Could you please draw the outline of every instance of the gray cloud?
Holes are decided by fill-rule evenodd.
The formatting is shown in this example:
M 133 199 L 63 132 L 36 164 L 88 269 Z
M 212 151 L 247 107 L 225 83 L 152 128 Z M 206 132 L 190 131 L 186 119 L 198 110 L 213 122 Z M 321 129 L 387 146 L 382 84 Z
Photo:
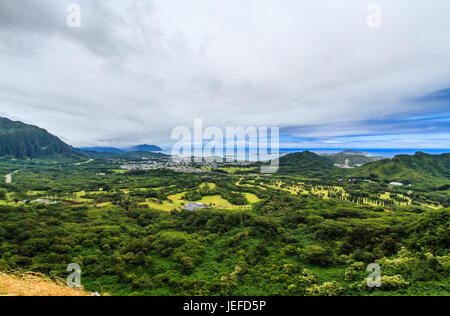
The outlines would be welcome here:
M 436 0 L 431 4 L 416 0 L 380 0 L 383 25 L 382 29 L 371 29 L 366 24 L 366 2 L 357 0 L 339 1 L 202 0 L 182 1 L 168 0 L 138 1 L 77 1 L 82 7 L 82 28 L 72 30 L 65 25 L 67 4 L 75 1 L 45 0 L 2 0 L 0 7 L 0 114 L 43 126 L 75 146 L 102 145 L 128 145 L 142 142 L 168 144 L 171 129 L 181 125 L 191 127 L 195 118 L 203 118 L 206 125 L 279 126 L 288 134 L 324 139 L 342 135 L 348 136 L 380 132 L 368 121 L 380 121 L 422 113 L 433 113 L 446 107 L 442 102 L 424 103 L 410 101 L 450 86 L 450 43 L 445 40 L 450 24 L 447 15 L 450 8 L 448 1 Z M 407 126 L 391 122 L 388 126 L 393 132 L 408 133 Z
M 38 1 L 30 0 L 5 0 L 0 3 L 0 26 L 2 30 L 3 39 L 13 45 L 22 44 L 17 47 L 22 47 L 28 44 L 28 47 L 39 46 L 45 43 L 50 38 L 59 37 L 59 40 L 71 40 L 77 42 L 93 52 L 108 57 L 115 53 L 119 53 L 122 49 L 126 49 L 126 46 L 117 35 L 117 30 L 114 30 L 114 25 L 124 24 L 126 22 L 119 16 L 114 14 L 106 7 L 104 1 L 95 1 L 81 0 L 74 3 L 80 4 L 83 13 L 82 16 L 83 27 L 79 29 L 72 29 L 67 27 L 66 20 L 68 15 L 67 6 L 75 1 L 67 0 L 61 0 L 57 1 L 51 0 Z

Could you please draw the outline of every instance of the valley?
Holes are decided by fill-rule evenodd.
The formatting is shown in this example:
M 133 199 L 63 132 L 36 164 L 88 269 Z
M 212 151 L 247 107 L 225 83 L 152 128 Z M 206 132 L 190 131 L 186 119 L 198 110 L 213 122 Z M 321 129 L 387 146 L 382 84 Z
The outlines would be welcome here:
M 30 271 L 46 277 L 66 278 L 69 263 L 81 266 L 83 291 L 76 294 L 104 293 L 108 295 L 151 296 L 177 295 L 198 296 L 296 296 L 449 295 L 450 174 L 449 154 L 431 155 L 419 152 L 414 155 L 401 155 L 388 159 L 373 158 L 359 166 L 366 158 L 352 151 L 331 156 L 306 151 L 284 155 L 280 160 L 279 172 L 269 175 L 260 174 L 259 169 L 268 162 L 250 162 L 228 163 L 175 161 L 169 156 L 151 151 L 152 146 L 139 147 L 140 151 L 128 152 L 80 150 L 69 148 L 67 154 L 57 151 L 22 157 L 22 153 L 40 153 L 35 144 L 28 143 L 15 157 L 5 150 L 0 157 L 0 174 L 5 178 L 0 184 L 0 272 L 0 290 L 12 291 L 10 284 L 22 284 L 13 276 L 22 271 Z M 377 263 L 382 272 L 380 289 L 367 287 L 367 265 Z M 338 168 L 341 157 L 349 168 Z M 46 139 L 52 143 L 56 139 L 50 135 Z
M 400 187 L 378 180 L 311 177 L 293 174 L 257 175 L 253 165 L 210 168 L 201 173 L 175 171 L 166 169 L 130 170 L 122 169 L 124 160 L 92 159 L 64 159 L 40 161 L 9 160 L 0 164 L 0 171 L 5 174 L 15 170 L 12 183 L 2 183 L 0 190 L 0 270 L 22 269 L 64 278 L 67 263 L 78 263 L 83 269 L 83 287 L 90 292 L 106 292 L 110 295 L 324 295 L 417 295 L 433 293 L 439 295 L 448 293 L 448 230 L 450 212 L 448 208 L 449 188 L 444 186 L 441 191 L 418 184 Z M 385 287 L 375 290 L 364 288 L 365 266 L 372 262 L 380 263 L 385 274 Z M 184 208 L 191 203 L 199 203 L 206 208 L 191 211 Z
M 0 265 L 0 296 L 144 296 L 146 305 L 171 313 L 237 313 L 286 314 L 313 296 L 450 296 L 450 47 L 446 40 L 450 26 L 450 1 L 364 1 L 163 1 L 111 1 L 1 0 L 0 5 Z

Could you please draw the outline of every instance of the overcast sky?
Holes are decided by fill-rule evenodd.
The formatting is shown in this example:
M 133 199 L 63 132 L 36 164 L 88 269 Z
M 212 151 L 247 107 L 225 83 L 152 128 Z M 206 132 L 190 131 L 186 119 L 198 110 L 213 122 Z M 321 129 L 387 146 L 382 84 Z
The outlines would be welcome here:
M 282 147 L 399 148 L 450 148 L 450 1 L 446 0 L 313 0 L 104 0 L 77 1 L 81 5 L 81 28 L 69 28 L 66 23 L 68 4 L 75 1 L 55 0 L 0 0 L 0 115 L 40 126 L 74 146 L 124 146 L 143 143 L 170 146 L 170 131 L 177 126 L 192 127 L 194 119 L 202 118 L 205 126 L 277 126 L 281 128 Z M 381 28 L 369 28 L 367 4 L 377 2 L 381 9 Z

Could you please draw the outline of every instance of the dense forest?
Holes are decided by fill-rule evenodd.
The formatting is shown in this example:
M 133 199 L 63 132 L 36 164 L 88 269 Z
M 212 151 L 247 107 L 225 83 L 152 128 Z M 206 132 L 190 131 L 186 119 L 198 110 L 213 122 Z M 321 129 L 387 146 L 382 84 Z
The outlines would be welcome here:
M 398 155 L 391 159 L 382 160 L 365 165 L 360 168 L 356 168 L 351 171 L 351 175 L 360 177 L 369 176 L 373 174 L 377 175 L 378 179 L 382 180 L 399 181 L 405 183 L 414 183 L 423 182 L 432 183 L 441 180 L 442 182 L 450 180 L 450 155 L 449 153 L 438 155 L 430 155 L 422 152 L 418 152 L 414 155 Z
M 33 164 L 29 162 L 2 162 L 0 172 L 16 171 L 13 184 L 2 184 L 0 190 L 0 272 L 20 269 L 66 278 L 68 263 L 78 263 L 82 269 L 82 285 L 89 291 L 107 292 L 111 295 L 417 295 L 449 295 L 449 254 L 450 210 L 442 207 L 440 198 L 448 196 L 448 186 L 437 196 L 432 188 L 408 195 L 407 189 L 393 188 L 381 183 L 340 183 L 333 180 L 307 180 L 289 176 L 228 175 L 217 172 L 198 174 L 177 173 L 165 170 L 122 172 L 117 164 L 99 159 L 83 165 L 61 160 Z M 377 262 L 381 267 L 381 288 L 367 288 L 367 265 Z M 210 207 L 195 211 L 186 211 L 182 207 L 191 201 L 210 203 Z M 51 203 L 33 202 L 37 198 L 56 201 Z M 370 194 L 375 202 L 369 201 L 365 194 Z
M 11 183 L 0 183 L 0 271 L 33 271 L 52 277 L 66 278 L 68 264 L 78 263 L 82 270 L 82 284 L 87 291 L 107 293 L 111 295 L 282 295 L 449 295 L 450 185 L 450 154 L 435 156 L 422 153 L 370 162 L 361 167 L 345 169 L 336 167 L 335 163 L 357 164 L 365 161 L 360 154 L 352 152 L 323 157 L 308 151 L 281 156 L 279 173 L 271 175 L 255 174 L 259 164 L 199 168 L 200 173 L 178 172 L 167 170 L 123 170 L 123 164 L 139 165 L 143 160 L 165 161 L 166 155 L 150 152 L 156 147 L 144 145 L 131 152 L 108 150 L 74 150 L 44 130 L 17 122 L 0 119 L 0 174 L 9 176 Z M 381 267 L 381 288 L 367 287 L 368 266 L 374 262 Z M 185 208 L 191 202 L 202 207 L 195 210 Z M 390 181 L 399 181 L 402 185 L 391 185 Z

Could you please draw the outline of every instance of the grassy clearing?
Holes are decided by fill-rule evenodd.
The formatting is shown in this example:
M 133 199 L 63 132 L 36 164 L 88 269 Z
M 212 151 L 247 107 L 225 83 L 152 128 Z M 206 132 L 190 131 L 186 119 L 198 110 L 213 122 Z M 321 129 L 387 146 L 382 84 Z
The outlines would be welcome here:
M 101 203 L 95 205 L 98 207 L 102 207 L 100 208 L 105 207 L 110 207 L 114 205 L 110 202 L 104 202 L 106 203 Z
M 255 171 L 259 168 L 255 167 L 250 168 L 236 167 L 226 167 L 217 169 L 225 172 L 229 174 L 235 174 L 241 172 L 248 172 Z
M 118 174 L 122 174 L 128 172 L 128 170 L 124 169 L 115 169 L 111 171 Z
M 251 204 L 253 204 L 259 202 L 260 200 L 257 196 L 251 193 L 247 193 L 245 192 L 243 193 L 246 198 L 249 202 Z
M 0 205 L 16 206 L 22 205 L 25 203 L 19 202 L 17 203 L 13 201 L 0 200 Z
M 204 196 L 201 200 L 195 201 L 188 201 L 183 199 L 183 197 L 187 192 L 183 192 L 181 193 L 169 196 L 167 200 L 161 202 L 154 199 L 147 199 L 146 202 L 141 203 L 141 205 L 146 205 L 151 208 L 162 211 L 169 212 L 175 209 L 180 210 L 184 208 L 188 203 L 194 203 L 194 202 L 206 204 L 213 208 L 222 209 L 242 209 L 251 207 L 251 205 L 240 206 L 232 204 L 221 196 L 220 195 L 208 196 Z M 252 204 L 258 202 L 260 198 L 250 193 L 246 193 L 247 200 Z
M 161 202 L 149 199 L 147 201 L 140 204 L 141 205 L 146 205 L 150 208 L 162 211 L 169 212 L 175 209 L 181 209 L 183 205 L 181 204 L 177 205 L 169 202 L 170 201 L 165 201 Z
M 76 163 L 73 165 L 78 166 L 85 164 L 87 164 L 93 161 L 94 161 L 94 159 L 90 159 L 90 160 L 82 162 Z
M 27 194 L 27 195 L 32 196 L 38 196 L 47 194 L 47 192 L 45 191 L 29 191 Z
M 206 189 L 204 188 L 212 190 L 216 189 L 216 187 L 217 187 L 215 183 L 203 183 L 199 185 L 200 189 Z
M 161 202 L 154 199 L 147 199 L 146 202 L 141 203 L 141 205 L 146 205 L 150 208 L 167 212 L 169 212 L 175 209 L 181 209 L 185 206 L 186 202 L 186 201 L 182 200 L 182 198 L 186 193 L 187 192 L 183 192 L 181 193 L 169 196 L 167 200 Z
M 196 201 L 198 202 L 210 205 L 211 207 L 216 208 L 231 209 L 236 207 L 226 200 L 224 199 L 219 195 L 214 195 L 216 196 L 209 196 L 203 197 L 200 201 Z

